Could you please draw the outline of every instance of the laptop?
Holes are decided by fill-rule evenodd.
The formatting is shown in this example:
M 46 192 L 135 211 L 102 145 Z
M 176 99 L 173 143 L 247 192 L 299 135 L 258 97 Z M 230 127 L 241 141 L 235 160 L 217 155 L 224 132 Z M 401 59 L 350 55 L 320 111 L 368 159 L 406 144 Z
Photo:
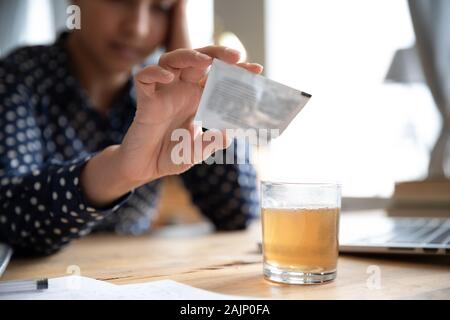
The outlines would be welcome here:
M 450 255 L 450 218 L 412 217 L 388 217 L 381 214 L 345 214 L 341 214 L 339 239 L 340 245 L 340 252 L 357 253 L 379 253 L 431 255 Z

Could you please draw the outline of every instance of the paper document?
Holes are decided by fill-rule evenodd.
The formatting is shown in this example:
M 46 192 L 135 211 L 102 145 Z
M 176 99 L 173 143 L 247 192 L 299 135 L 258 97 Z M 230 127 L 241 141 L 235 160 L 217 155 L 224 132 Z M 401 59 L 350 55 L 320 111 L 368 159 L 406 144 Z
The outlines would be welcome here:
M 80 276 L 68 276 L 57 278 L 49 279 L 49 287 L 47 290 L 31 292 L 17 293 L 5 295 L 0 294 L 0 300 L 233 300 L 246 299 L 243 297 L 219 294 L 196 288 L 170 280 L 163 280 L 144 283 L 124 285 L 117 285 L 102 281 Z
M 221 130 L 230 129 L 262 129 L 270 130 L 278 129 L 280 135 L 311 98 L 310 94 L 294 89 L 261 76 L 252 73 L 242 68 L 228 64 L 220 60 L 214 59 L 205 88 L 203 92 L 195 121 L 201 121 L 203 127 L 209 129 L 217 129 Z

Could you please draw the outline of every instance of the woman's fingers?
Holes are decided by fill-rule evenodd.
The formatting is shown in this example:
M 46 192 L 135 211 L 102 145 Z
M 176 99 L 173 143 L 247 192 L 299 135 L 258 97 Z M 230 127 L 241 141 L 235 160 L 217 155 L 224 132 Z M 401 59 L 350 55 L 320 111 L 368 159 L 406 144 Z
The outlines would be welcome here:
M 222 46 L 210 46 L 194 50 L 186 49 L 179 49 L 162 55 L 160 59 L 159 65 L 170 70 L 173 69 L 177 69 L 181 70 L 180 79 L 188 82 L 197 83 L 204 77 L 208 67 L 210 66 L 214 58 L 219 59 L 227 63 L 235 64 L 239 61 L 240 55 L 239 51 Z M 240 63 L 237 65 L 251 72 L 259 74 L 264 69 L 259 64 L 247 63 Z
M 192 68 L 187 68 L 182 71 L 181 75 L 181 79 L 190 82 L 195 83 L 197 83 L 202 80 L 204 81 L 199 83 L 203 88 L 206 81 L 206 69 Z M 238 63 L 237 66 L 238 66 L 256 74 L 260 74 L 263 70 L 264 68 L 260 64 L 254 63 Z
M 239 61 L 240 55 L 239 51 L 222 46 L 207 46 L 209 47 L 200 48 L 195 50 L 187 49 L 179 49 L 163 54 L 160 59 L 159 65 L 166 68 L 182 69 L 192 67 L 208 67 L 212 62 L 213 58 L 219 59 L 231 64 L 235 64 Z
M 207 72 L 207 68 L 195 68 L 191 67 L 189 68 L 183 69 L 180 74 L 180 79 L 184 81 L 193 83 L 197 83 L 205 76 Z
M 235 64 L 239 61 L 240 57 L 240 52 L 236 50 L 227 47 L 221 46 L 208 46 L 202 48 L 196 49 L 196 50 L 213 58 L 219 59 L 231 64 Z
M 168 70 L 167 70 L 160 66 L 156 65 L 151 65 L 144 68 L 137 73 L 134 77 L 135 83 L 138 88 L 140 87 L 144 88 L 146 94 L 153 93 L 155 89 L 155 85 L 158 83 L 166 84 L 171 83 L 174 79 L 174 74 Z
M 262 65 L 255 63 L 239 63 L 236 65 L 256 74 L 261 74 L 264 69 Z
M 200 52 L 194 50 L 188 49 L 177 49 L 177 50 L 163 54 L 160 59 L 159 65 L 165 68 L 181 69 L 193 67 L 196 68 L 202 68 L 206 69 L 212 62 L 213 59 L 209 56 Z
M 251 72 L 256 74 L 260 74 L 262 72 L 264 68 L 260 64 L 254 63 L 239 63 L 236 65 Z M 199 84 L 202 88 L 204 88 L 206 84 L 207 80 L 207 75 L 206 75 L 200 79 Z

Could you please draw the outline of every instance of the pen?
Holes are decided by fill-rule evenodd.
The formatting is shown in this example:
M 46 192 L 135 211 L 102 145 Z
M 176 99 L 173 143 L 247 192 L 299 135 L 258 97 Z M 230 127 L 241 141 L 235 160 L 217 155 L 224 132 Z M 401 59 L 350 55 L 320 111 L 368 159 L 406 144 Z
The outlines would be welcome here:
M 48 281 L 47 277 L 42 279 L 28 280 L 3 281 L 0 282 L 0 294 L 13 293 L 19 292 L 34 291 L 38 291 L 48 289 Z

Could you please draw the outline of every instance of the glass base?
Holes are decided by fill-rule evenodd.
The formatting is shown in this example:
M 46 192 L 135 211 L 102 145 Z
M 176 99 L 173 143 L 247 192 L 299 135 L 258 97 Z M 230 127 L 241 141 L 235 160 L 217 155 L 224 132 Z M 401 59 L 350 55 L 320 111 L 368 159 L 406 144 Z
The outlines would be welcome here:
M 277 267 L 264 263 L 263 266 L 263 271 L 264 277 L 268 280 L 280 283 L 291 284 L 319 284 L 328 282 L 334 280 L 336 277 L 337 273 L 336 271 L 326 272 L 301 272 L 290 269 L 285 269 Z

